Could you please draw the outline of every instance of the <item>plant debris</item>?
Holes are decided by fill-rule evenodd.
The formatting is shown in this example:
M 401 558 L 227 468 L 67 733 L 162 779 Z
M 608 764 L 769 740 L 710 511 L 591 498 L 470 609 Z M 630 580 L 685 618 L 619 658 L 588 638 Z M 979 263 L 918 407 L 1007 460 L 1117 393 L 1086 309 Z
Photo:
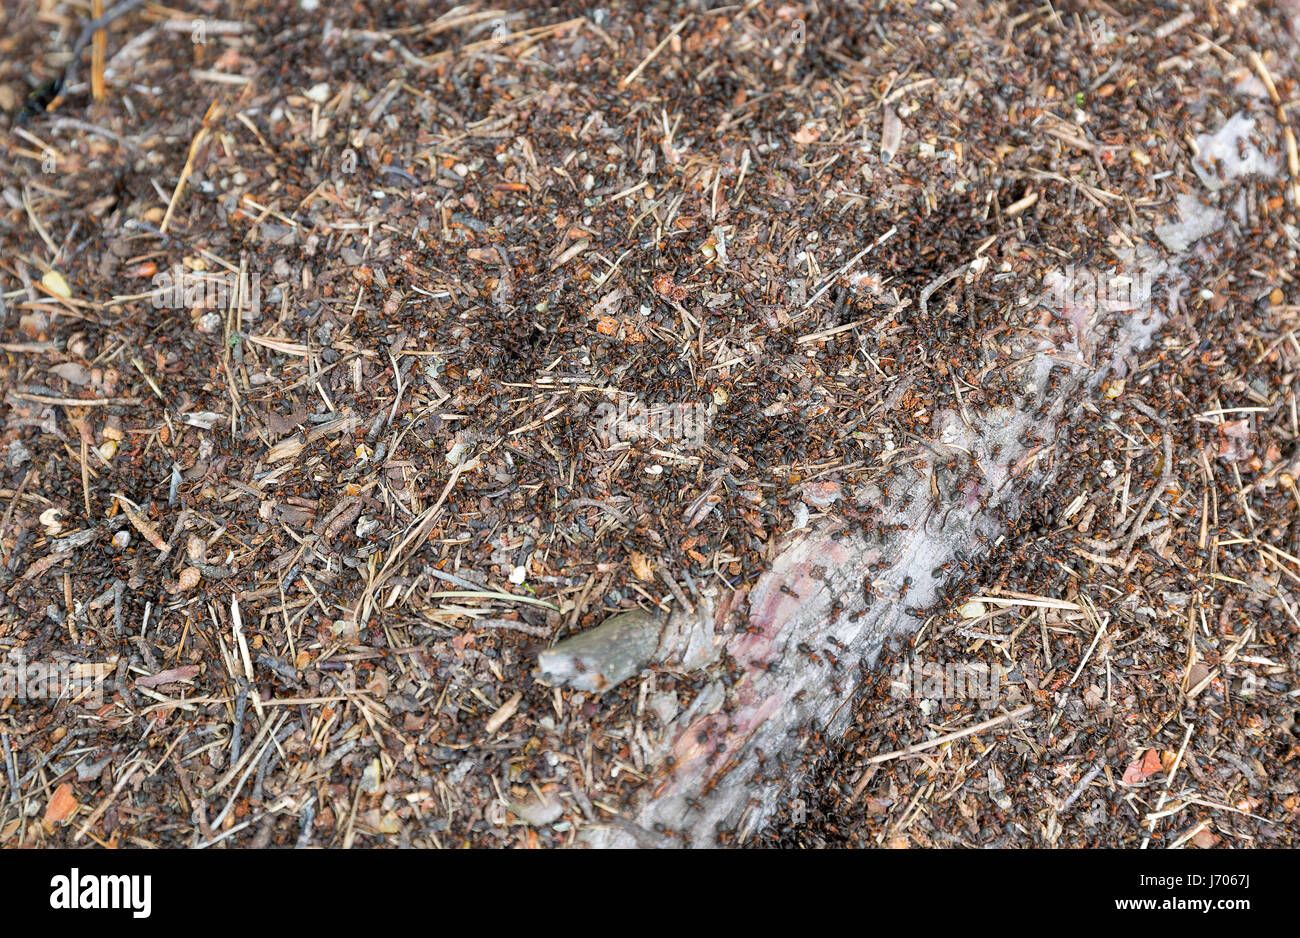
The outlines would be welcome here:
M 1297 401 L 1295 44 L 1300 12 L 1286 5 L 1207 3 L 1181 14 L 1141 4 L 676 4 L 368 11 L 287 0 L 252 7 L 204 0 L 196 13 L 127 1 L 94 18 L 89 5 L 32 1 L 0 11 L 0 109 L 9 128 L 0 161 L 0 291 L 5 403 L 0 528 L 0 663 L 65 678 L 60 694 L 0 693 L 0 846 L 921 845 L 1294 846 L 1299 809 L 1300 503 Z

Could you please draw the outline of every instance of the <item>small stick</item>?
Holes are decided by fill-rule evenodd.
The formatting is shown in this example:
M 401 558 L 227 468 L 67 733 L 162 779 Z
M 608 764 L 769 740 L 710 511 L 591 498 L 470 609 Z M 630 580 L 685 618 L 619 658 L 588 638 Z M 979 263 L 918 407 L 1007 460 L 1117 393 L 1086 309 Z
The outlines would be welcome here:
M 516 631 L 542 639 L 550 637 L 551 630 L 544 626 L 534 626 L 522 621 L 503 618 L 491 618 L 489 619 L 475 620 L 470 627 L 471 630 L 482 629 L 500 629 Z
M 1167 777 L 1164 788 L 1159 797 L 1154 814 L 1158 814 L 1167 800 L 1169 792 L 1194 729 L 1194 724 L 1187 724 L 1184 738 Z M 1149 821 L 1149 828 L 1139 848 L 1144 850 L 1148 847 L 1157 819 L 1153 817 Z
M 230 757 L 232 763 L 237 763 L 242 753 L 242 727 L 244 720 L 249 691 L 248 679 L 240 676 L 237 681 L 238 691 L 236 699 L 233 722 L 232 741 Z
M 970 266 L 970 262 L 962 264 L 928 284 L 921 292 L 919 305 L 922 316 L 928 316 L 928 300 L 936 290 L 965 272 Z
M 9 778 L 9 786 L 10 790 L 9 803 L 16 803 L 19 796 L 19 782 L 18 773 L 10 746 L 8 733 L 0 733 L 0 747 L 3 751 L 5 768 Z
M 865 255 L 891 237 L 897 232 L 897 225 L 894 225 L 869 245 L 860 251 L 837 271 L 831 275 L 804 305 L 804 309 L 808 308 L 822 296 L 837 279 L 846 273 Z M 924 295 L 928 298 L 928 294 Z
M 448 481 L 434 505 L 424 513 L 417 523 L 390 554 L 388 559 L 375 577 L 367 586 L 357 605 L 358 622 L 368 621 L 372 608 L 374 596 L 382 586 L 422 545 L 427 538 L 442 506 L 463 470 L 476 460 L 470 459 L 455 466 Z M 527 602 L 529 598 L 523 598 L 506 594 L 498 594 L 510 599 Z
M 83 432 L 80 439 L 80 448 L 81 478 L 84 503 L 87 517 L 92 517 L 92 510 L 90 498 L 89 483 L 88 452 L 88 442 L 87 437 Z M 85 428 L 84 421 L 81 428 Z
M 1122 553 L 1122 558 L 1127 561 L 1124 571 L 1126 575 L 1135 563 L 1135 559 L 1129 557 L 1140 534 L 1143 523 L 1156 501 L 1168 486 L 1172 478 L 1173 459 L 1172 436 L 1167 433 L 1163 435 L 1164 462 L 1161 477 L 1136 517 Z
M 295 844 L 295 849 L 304 849 L 310 845 L 313 831 L 313 824 L 315 816 L 315 810 L 313 804 L 315 795 L 303 806 L 301 816 L 301 827 L 299 836 Z
M 693 614 L 695 611 L 695 607 L 687 598 L 679 586 L 671 575 L 667 570 L 661 568 L 659 571 L 661 577 L 669 588 L 681 607 L 688 612 Z
M 200 147 L 208 134 L 211 122 L 215 119 L 218 111 L 218 103 L 215 99 L 209 106 L 191 143 L 186 160 L 163 219 L 159 227 L 159 232 L 165 235 L 182 191 L 192 172 L 194 160 Z
M 92 97 L 94 101 L 102 101 L 105 97 L 104 70 L 106 51 L 106 32 L 101 28 L 93 34 L 91 81 Z M 92 0 L 91 9 L 92 15 L 97 19 L 103 16 L 103 0 Z
M 202 801 L 192 786 L 188 771 L 184 767 L 181 760 L 172 751 L 171 758 L 176 776 L 181 785 L 184 794 L 189 802 L 193 816 L 197 819 L 205 840 L 211 840 L 213 835 Z
M 1104 624 L 1099 624 L 1097 631 L 1092 642 L 1067 686 L 1072 685 L 1079 675 L 1089 659 L 1106 628 Z
M 576 507 L 592 507 L 605 511 L 630 530 L 635 529 L 635 524 L 622 512 L 610 505 L 602 501 L 586 498 L 570 499 L 569 505 Z
M 904 749 L 873 756 L 866 760 L 865 765 L 870 766 L 917 753 L 969 736 L 977 734 L 1008 721 L 1017 719 L 1033 711 L 1033 705 L 1029 704 L 1009 713 L 1006 713 L 958 731 L 935 738 Z
M 671 31 L 664 38 L 635 69 L 619 82 L 618 89 L 623 89 L 632 83 L 640 74 L 692 18 L 689 14 L 673 27 Z
M 1282 125 L 1288 163 L 1288 170 L 1292 178 L 1293 198 L 1300 198 L 1300 156 L 1297 152 L 1296 139 L 1287 114 L 1273 79 L 1261 56 L 1255 50 L 1251 50 L 1249 56 L 1252 64 L 1264 85 L 1275 108 L 1279 121 Z
M 1085 775 L 1075 789 L 1061 805 L 1058 814 L 1064 813 L 1080 796 L 1086 788 L 1100 773 L 1104 765 L 1104 760 L 1099 760 Z
M 132 777 L 137 769 L 144 761 L 143 756 L 127 764 L 123 769 L 114 787 L 87 818 L 73 838 L 74 843 L 80 841 L 103 814 Z
M 10 395 L 18 399 L 51 405 L 68 406 L 109 406 L 115 404 L 139 404 L 140 398 L 126 397 L 89 398 L 88 399 L 59 397 L 12 391 Z

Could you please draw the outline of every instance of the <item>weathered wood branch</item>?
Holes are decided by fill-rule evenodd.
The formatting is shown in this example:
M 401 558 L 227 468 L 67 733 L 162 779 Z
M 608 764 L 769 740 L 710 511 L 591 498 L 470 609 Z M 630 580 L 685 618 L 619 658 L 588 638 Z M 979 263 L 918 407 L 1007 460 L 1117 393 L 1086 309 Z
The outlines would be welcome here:
M 786 535 L 773 565 L 747 595 L 703 590 L 692 613 L 678 606 L 665 622 L 646 614 L 625 615 L 541 653 L 542 679 L 600 692 L 637 673 L 643 665 L 685 672 L 703 668 L 710 678 L 688 707 L 657 729 L 644 729 L 648 778 L 616 821 L 586 829 L 585 841 L 594 846 L 681 845 L 661 831 L 687 832 L 695 846 L 716 845 L 719 831 L 733 831 L 741 841 L 756 830 L 798 786 L 792 771 L 814 731 L 836 739 L 847 728 L 859 662 L 873 667 L 890 637 L 912 634 L 919 623 L 913 612 L 934 602 L 941 586 L 951 585 L 963 566 L 995 542 L 1027 493 L 1054 482 L 1052 453 L 1072 417 L 1109 377 L 1124 377 L 1130 357 L 1147 348 L 1188 284 L 1180 266 L 1190 246 L 1223 224 L 1223 216 L 1200 204 L 1183 206 L 1184 218 L 1155 232 L 1175 256 L 1166 260 L 1145 244 L 1130 252 L 1121 271 L 1104 284 L 1085 271 L 1065 270 L 1037 299 L 1042 318 L 1017 338 L 1015 385 L 1024 391 L 1014 408 L 955 408 L 935 415 L 933 439 L 900 450 L 887 489 L 870 484 L 848 494 L 845 516 L 873 515 L 867 534 L 843 518 Z M 1197 141 L 1203 150 L 1233 151 L 1255 124 L 1238 116 L 1212 138 Z M 1106 291 L 1118 280 L 1133 286 L 1125 304 Z M 939 282 L 979 275 L 978 260 Z M 1261 170 L 1243 159 L 1229 173 Z M 733 671 L 725 676 L 718 664 L 725 651 Z

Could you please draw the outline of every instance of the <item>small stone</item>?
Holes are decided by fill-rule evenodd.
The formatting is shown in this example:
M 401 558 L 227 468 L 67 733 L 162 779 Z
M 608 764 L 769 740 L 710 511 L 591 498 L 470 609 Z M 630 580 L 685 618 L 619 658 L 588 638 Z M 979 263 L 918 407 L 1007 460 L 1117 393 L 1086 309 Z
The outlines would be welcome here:
M 43 312 L 24 313 L 19 319 L 19 330 L 26 337 L 30 339 L 40 339 L 48 325 L 48 321 Z
M 527 824 L 534 827 L 541 827 L 551 824 L 560 819 L 564 810 L 563 802 L 553 794 L 547 794 L 539 798 L 535 796 L 530 798 L 510 803 L 510 811 Z
M 382 783 L 381 778 L 381 765 L 378 759 L 374 758 L 367 767 L 363 773 L 361 784 L 361 788 L 363 792 L 372 795 L 377 794 Z
M 12 470 L 31 460 L 31 453 L 19 440 L 12 440 L 8 446 L 6 458 L 6 464 L 8 469 Z
M 122 530 L 118 532 L 113 536 L 112 541 L 113 545 L 120 549 L 124 549 L 130 544 L 131 538 L 129 531 Z
M 91 381 L 91 371 L 83 365 L 73 362 L 66 362 L 54 366 L 49 370 L 54 374 L 74 385 L 83 386 Z

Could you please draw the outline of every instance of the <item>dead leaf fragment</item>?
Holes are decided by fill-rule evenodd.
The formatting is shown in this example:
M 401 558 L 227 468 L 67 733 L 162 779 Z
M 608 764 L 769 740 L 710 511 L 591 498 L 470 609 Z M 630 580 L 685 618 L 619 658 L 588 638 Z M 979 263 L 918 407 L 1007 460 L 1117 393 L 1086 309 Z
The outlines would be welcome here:
M 79 806 L 70 783 L 65 782 L 59 786 L 51 797 L 44 816 L 44 823 L 49 827 L 63 822 L 75 814 Z
M 892 107 L 887 105 L 883 108 L 881 142 L 881 164 L 887 164 L 892 161 L 901 144 L 903 125 L 901 120 Z
M 64 362 L 50 368 L 50 372 L 74 385 L 83 386 L 90 382 L 92 376 L 90 370 L 78 363 L 72 362 Z
M 822 129 L 815 124 L 806 124 L 799 129 L 793 136 L 793 141 L 801 145 L 807 145 L 817 141 L 822 136 Z
M 633 552 L 629 557 L 630 564 L 634 573 L 639 579 L 650 581 L 653 577 L 654 568 L 652 562 L 647 558 L 645 554 L 638 552 Z
M 802 492 L 802 500 L 813 507 L 820 508 L 827 507 L 840 498 L 842 494 L 841 486 L 837 483 L 832 481 L 805 483 Z
M 136 505 L 118 493 L 114 493 L 113 497 L 118 501 L 128 520 L 137 531 L 149 541 L 151 545 L 164 554 L 169 552 L 170 548 L 166 541 L 151 523 L 147 521 Z
M 1130 763 L 1126 769 L 1122 778 L 1122 784 L 1129 786 L 1137 785 L 1154 774 L 1162 771 L 1163 767 L 1160 755 L 1157 750 L 1152 749 L 1146 751 L 1142 757 Z
M 1217 427 L 1220 438 L 1217 454 L 1219 458 L 1232 462 L 1244 460 L 1251 454 L 1251 450 L 1247 443 L 1251 436 L 1249 420 L 1244 419 L 1225 422 Z
M 606 317 L 617 313 L 622 300 L 626 297 L 627 291 L 621 287 L 612 290 L 594 305 L 592 309 L 592 315 L 599 317 Z
M 137 686 L 148 687 L 154 687 L 165 684 L 192 679 L 200 672 L 201 667 L 197 665 L 187 665 L 161 671 L 155 674 L 136 679 Z

